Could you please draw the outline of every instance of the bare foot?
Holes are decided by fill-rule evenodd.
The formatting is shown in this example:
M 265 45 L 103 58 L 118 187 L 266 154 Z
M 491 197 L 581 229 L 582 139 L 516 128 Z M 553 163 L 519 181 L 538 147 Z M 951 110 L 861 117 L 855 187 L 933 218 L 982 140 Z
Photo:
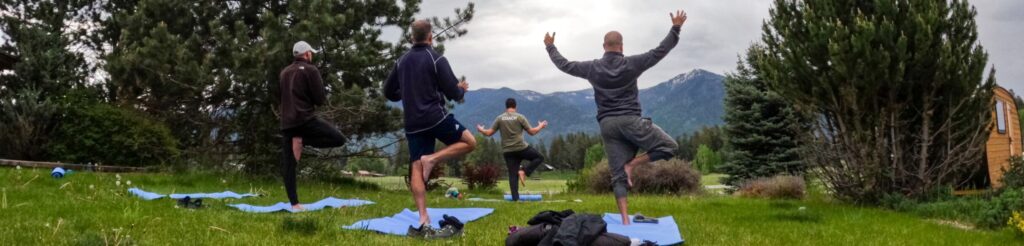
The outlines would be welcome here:
M 519 180 L 521 184 L 521 186 L 526 187 L 525 182 L 526 176 L 525 171 L 521 170 L 518 171 Z
M 421 164 L 423 168 L 423 178 L 424 182 L 430 181 L 429 180 L 429 178 L 432 170 L 438 160 L 432 155 L 425 155 L 420 158 Z
M 633 186 L 632 177 L 632 173 L 635 166 L 633 163 L 629 163 L 624 166 L 625 171 L 627 176 L 627 183 L 629 187 L 632 187 Z
M 292 210 L 298 211 L 302 211 L 306 209 L 300 204 L 295 204 L 293 205 L 292 206 Z

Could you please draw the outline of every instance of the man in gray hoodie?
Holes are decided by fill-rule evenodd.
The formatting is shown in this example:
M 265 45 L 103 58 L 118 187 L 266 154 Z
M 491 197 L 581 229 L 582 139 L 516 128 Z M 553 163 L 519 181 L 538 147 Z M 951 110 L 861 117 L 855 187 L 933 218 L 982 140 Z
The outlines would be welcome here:
M 605 150 L 612 175 L 612 184 L 618 207 L 624 224 L 629 226 L 627 188 L 632 185 L 631 176 L 633 168 L 649 162 L 673 158 L 673 152 L 677 147 L 677 143 L 659 127 L 653 124 L 649 118 L 641 118 L 641 108 L 638 98 L 637 78 L 645 71 L 659 62 L 678 43 L 680 28 L 686 20 L 686 13 L 682 10 L 670 14 L 672 25 L 669 33 L 657 47 L 645 53 L 624 57 L 622 35 L 616 31 L 610 31 L 604 37 L 604 54 L 602 58 L 590 61 L 569 61 L 560 54 L 554 44 L 554 34 L 545 34 L 544 43 L 551 60 L 559 69 L 568 74 L 588 80 L 593 87 L 598 111 L 597 117 Z M 639 149 L 645 150 L 645 154 L 636 156 Z

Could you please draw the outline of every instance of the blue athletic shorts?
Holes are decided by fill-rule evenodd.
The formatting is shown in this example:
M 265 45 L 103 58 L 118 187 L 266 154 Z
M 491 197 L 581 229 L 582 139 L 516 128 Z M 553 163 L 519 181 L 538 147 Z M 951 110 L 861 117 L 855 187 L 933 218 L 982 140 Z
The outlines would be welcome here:
M 435 153 L 435 139 L 447 145 L 451 145 L 459 141 L 462 137 L 463 131 L 467 131 L 467 128 L 457 121 L 452 114 L 448 114 L 438 125 L 426 130 L 411 134 L 406 134 L 409 150 L 410 158 L 410 162 L 414 162 L 420 159 L 421 156 Z

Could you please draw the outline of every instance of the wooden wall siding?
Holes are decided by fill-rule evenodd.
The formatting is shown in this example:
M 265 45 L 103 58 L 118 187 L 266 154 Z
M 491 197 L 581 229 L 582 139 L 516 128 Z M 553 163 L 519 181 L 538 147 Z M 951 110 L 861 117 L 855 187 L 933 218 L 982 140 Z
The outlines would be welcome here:
M 1008 159 L 1012 156 L 1021 155 L 1023 150 L 1021 144 L 1021 139 L 1020 124 L 1016 106 L 1012 94 L 1002 87 L 997 87 L 994 92 L 992 107 L 992 121 L 990 136 L 986 144 L 987 166 L 989 176 L 993 188 L 1000 188 L 1002 185 L 1001 180 L 1003 173 L 1003 169 L 1009 167 L 1009 163 Z M 1006 133 L 999 133 L 996 123 L 997 118 L 996 111 L 995 100 L 1003 101 L 1004 107 L 1004 111 L 1006 123 Z

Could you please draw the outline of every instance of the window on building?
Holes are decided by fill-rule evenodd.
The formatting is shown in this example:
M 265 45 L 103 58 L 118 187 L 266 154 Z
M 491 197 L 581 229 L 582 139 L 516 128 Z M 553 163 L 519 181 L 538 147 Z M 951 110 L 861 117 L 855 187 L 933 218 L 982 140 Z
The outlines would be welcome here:
M 1004 104 L 1002 101 L 998 100 L 996 102 L 996 112 L 997 118 L 996 120 L 998 133 L 1002 134 L 1006 134 L 1006 117 L 1005 113 Z

